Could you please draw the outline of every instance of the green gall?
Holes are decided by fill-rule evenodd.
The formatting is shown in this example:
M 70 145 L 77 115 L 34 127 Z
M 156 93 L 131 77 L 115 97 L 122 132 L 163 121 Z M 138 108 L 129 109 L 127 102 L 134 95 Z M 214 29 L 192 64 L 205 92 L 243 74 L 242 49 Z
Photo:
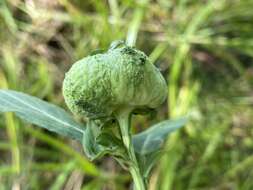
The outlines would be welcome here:
M 113 44 L 107 52 L 101 53 L 86 57 L 75 63 L 66 74 L 63 84 L 63 93 L 66 103 L 72 112 L 81 115 L 91 118 L 111 117 L 120 110 L 124 108 L 130 109 L 132 111 L 139 109 L 155 108 L 165 101 L 167 94 L 166 82 L 158 69 L 152 64 L 144 53 L 132 47 L 130 47 L 124 44 L 120 46 Z

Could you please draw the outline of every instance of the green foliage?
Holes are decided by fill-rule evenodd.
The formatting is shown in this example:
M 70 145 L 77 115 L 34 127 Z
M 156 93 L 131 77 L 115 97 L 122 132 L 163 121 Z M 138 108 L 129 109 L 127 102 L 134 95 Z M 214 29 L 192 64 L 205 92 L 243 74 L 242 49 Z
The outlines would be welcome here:
M 130 126 L 127 122 L 124 126 L 124 119 L 129 117 L 129 112 L 123 112 L 122 116 L 117 118 L 120 122 L 115 126 L 120 130 L 121 136 L 119 139 L 112 129 L 113 124 L 108 121 L 99 125 L 100 121 L 91 120 L 87 122 L 86 129 L 77 123 L 62 109 L 56 106 L 43 101 L 37 98 L 18 92 L 10 90 L 0 90 L 0 112 L 13 112 L 20 118 L 44 128 L 62 135 L 76 139 L 82 143 L 87 157 L 92 160 L 99 158 L 107 154 L 112 155 L 122 166 L 130 168 L 130 171 L 136 171 L 132 174 L 136 186 L 136 190 L 144 190 L 145 188 L 140 180 L 141 172 L 144 177 L 145 183 L 148 183 L 149 174 L 152 168 L 165 140 L 169 133 L 185 124 L 186 120 L 172 121 L 165 121 L 150 128 L 140 134 L 136 135 L 132 139 L 131 134 L 125 134 L 125 131 L 130 131 Z M 60 175 L 58 179 L 52 187 L 54 189 L 61 186 Z M 136 160 L 135 153 L 137 153 L 138 160 Z M 126 137 L 128 141 L 124 141 Z M 130 143 L 133 139 L 133 144 Z M 132 164 L 134 166 L 131 170 Z M 62 177 L 66 176 L 64 173 Z M 133 147 L 133 153 L 131 150 Z
M 112 131 L 108 130 L 108 128 L 101 128 L 103 127 L 97 125 L 94 121 L 91 121 L 87 123 L 87 125 L 84 136 L 83 137 L 83 142 L 84 150 L 87 156 L 92 160 L 99 158 L 105 155 L 105 154 L 109 154 L 115 156 L 124 158 L 126 155 L 125 150 L 123 144 L 120 139 L 113 135 Z
M 118 0 L 99 1 L 93 0 L 38 0 L 24 1 L 1 0 L 0 8 L 0 88 L 9 88 L 24 92 L 64 107 L 61 89 L 64 74 L 71 66 L 70 64 L 88 55 L 98 47 L 105 50 L 114 39 L 125 39 L 130 44 L 136 42 L 135 46 L 143 51 L 161 71 L 167 82 L 169 101 L 158 109 L 156 119 L 139 116 L 133 119 L 134 132 L 142 131 L 158 121 L 177 118 L 189 112 L 190 119 L 185 128 L 171 135 L 163 149 L 163 155 L 156 166 L 149 185 L 150 190 L 164 190 L 175 189 L 179 190 L 206 189 L 232 189 L 249 190 L 253 189 L 252 154 L 253 141 L 252 120 L 253 116 L 252 105 L 252 56 L 253 0 L 212 0 L 208 1 L 186 0 L 171 1 L 165 0 L 148 1 Z M 78 143 L 37 128 L 29 127 L 11 114 L 11 113 L 0 115 L 0 189 L 47 189 L 59 181 L 57 177 L 66 172 L 66 165 L 74 159 L 78 161 L 64 179 L 63 188 L 99 190 L 103 189 L 118 190 L 130 189 L 129 183 L 131 179 L 116 163 L 107 158 L 91 163 L 85 158 Z M 95 164 L 105 170 L 96 170 Z
M 116 41 L 111 44 L 110 49 L 106 52 L 101 54 L 97 53 L 82 59 L 74 64 L 66 75 L 63 84 L 63 94 L 66 102 L 71 111 L 76 114 L 85 116 L 91 119 L 111 118 L 117 120 L 121 138 L 119 141 L 112 133 L 108 133 L 107 129 L 103 129 L 92 121 L 88 122 L 86 133 L 83 138 L 83 143 L 85 151 L 89 158 L 94 159 L 102 156 L 108 154 L 115 156 L 120 163 L 125 162 L 129 171 L 132 175 L 134 182 L 135 190 L 145 190 L 148 182 L 144 180 L 141 174 L 139 164 L 136 157 L 135 148 L 132 142 L 132 136 L 130 132 L 131 128 L 131 118 L 132 112 L 137 113 L 141 113 L 145 110 L 155 108 L 164 102 L 166 97 L 166 82 L 157 68 L 149 61 L 147 56 L 142 52 L 130 46 L 128 46 L 121 41 Z M 105 134 L 100 130 L 106 130 Z M 137 141 L 137 147 L 141 142 Z
M 140 133 L 135 135 L 133 138 L 133 142 L 135 149 L 135 151 L 141 155 L 144 155 L 149 154 L 153 152 L 157 152 L 162 146 L 170 133 L 186 124 L 187 119 L 183 118 L 185 119 L 171 120 L 163 121 L 155 125 Z
M 54 105 L 48 103 L 37 98 L 22 93 L 9 90 L 0 90 L 0 112 L 15 112 L 17 116 L 33 124 L 40 126 L 56 133 L 82 141 L 83 131 L 84 133 L 84 127 L 75 122 L 68 113 L 67 113 L 62 109 Z
M 142 52 L 134 48 L 128 46 L 123 43 L 118 44 L 115 42 L 107 52 L 86 57 L 75 63 L 67 73 L 63 85 L 63 92 L 66 103 L 73 112 L 77 114 L 86 116 L 90 118 L 95 118 L 108 117 L 114 114 L 124 106 L 133 109 L 141 109 L 154 108 L 163 103 L 166 97 L 166 82 L 158 70 L 154 65 L 150 63 L 147 56 Z

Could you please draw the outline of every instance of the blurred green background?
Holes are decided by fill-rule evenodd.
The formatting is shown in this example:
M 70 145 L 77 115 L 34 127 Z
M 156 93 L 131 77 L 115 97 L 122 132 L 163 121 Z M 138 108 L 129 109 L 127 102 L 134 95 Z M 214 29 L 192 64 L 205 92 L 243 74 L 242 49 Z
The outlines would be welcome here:
M 149 56 L 152 63 L 159 67 L 168 83 L 168 101 L 158 111 L 156 118 L 134 117 L 135 133 L 158 121 L 168 118 L 175 118 L 188 114 L 191 118 L 186 127 L 170 136 L 164 148 L 165 153 L 154 170 L 150 181 L 149 190 L 253 190 L 253 184 L 253 36 L 253 0 L 119 0 L 0 0 L 0 88 L 10 88 L 28 93 L 66 108 L 61 92 L 61 87 L 64 74 L 76 60 L 88 55 L 96 49 L 106 49 L 113 40 L 122 39 L 135 44 Z M 131 178 L 116 162 L 109 158 L 90 163 L 83 154 L 81 146 L 77 143 L 25 123 L 8 113 L 0 116 L 0 190 L 40 189 L 87 190 L 122 190 L 131 189 Z

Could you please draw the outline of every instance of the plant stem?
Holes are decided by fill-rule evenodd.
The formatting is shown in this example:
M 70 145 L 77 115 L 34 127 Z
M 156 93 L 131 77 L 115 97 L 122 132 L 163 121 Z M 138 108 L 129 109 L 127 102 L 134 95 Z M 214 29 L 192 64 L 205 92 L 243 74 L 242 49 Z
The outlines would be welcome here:
M 131 166 L 129 170 L 132 176 L 134 183 L 134 190 L 146 190 L 146 187 L 143 179 L 141 175 L 138 167 Z
M 142 178 L 141 174 L 137 160 L 135 154 L 130 131 L 131 115 L 130 116 L 131 111 L 129 110 L 124 110 L 117 115 L 118 123 L 119 121 L 120 129 L 121 133 L 123 142 L 127 150 L 130 162 L 129 168 L 129 172 L 131 173 L 134 183 L 134 190 L 146 190 L 146 188 L 143 177 Z

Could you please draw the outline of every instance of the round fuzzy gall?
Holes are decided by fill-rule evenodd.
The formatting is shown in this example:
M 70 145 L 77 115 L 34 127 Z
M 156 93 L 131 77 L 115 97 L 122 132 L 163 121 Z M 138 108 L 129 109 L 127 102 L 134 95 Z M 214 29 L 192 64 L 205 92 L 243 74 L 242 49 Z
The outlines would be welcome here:
M 125 45 L 119 47 L 117 46 L 110 49 L 106 52 L 86 57 L 75 63 L 66 74 L 63 84 L 63 94 L 67 105 L 73 113 L 91 118 L 111 117 L 119 110 L 123 108 L 128 108 L 132 110 L 140 109 L 155 108 L 165 101 L 167 94 L 167 88 L 165 80 L 158 69 L 152 64 L 144 53 L 132 47 Z

